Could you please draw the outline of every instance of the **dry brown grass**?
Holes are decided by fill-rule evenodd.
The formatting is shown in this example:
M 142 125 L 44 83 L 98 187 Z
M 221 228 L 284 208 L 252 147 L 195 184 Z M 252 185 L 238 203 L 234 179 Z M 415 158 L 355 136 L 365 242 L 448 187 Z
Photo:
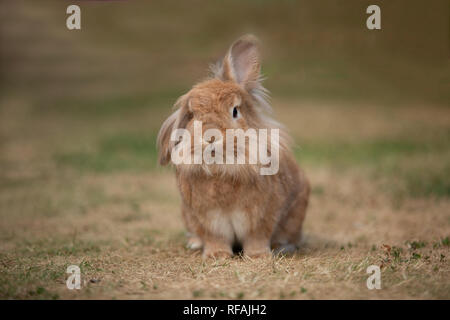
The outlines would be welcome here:
M 423 4 L 418 2 L 407 11 L 400 0 L 389 4 L 384 26 L 402 26 L 368 37 L 366 29 L 360 29 L 362 2 L 351 8 L 332 1 L 320 8 L 311 2 L 264 2 L 260 5 L 232 1 L 221 11 L 212 4 L 202 4 L 203 11 L 186 4 L 175 10 L 155 2 L 83 3 L 83 32 L 70 34 L 64 27 L 65 3 L 17 0 L 2 3 L 0 14 L 1 32 L 2 94 L 0 98 L 0 299 L 92 299 L 129 298 L 146 299 L 189 298 L 212 299 L 387 299 L 450 299 L 450 153 L 449 144 L 450 113 L 444 102 L 448 95 L 448 58 L 435 55 L 444 51 L 446 32 L 438 32 L 448 19 L 423 14 Z M 207 63 L 218 57 L 233 38 L 248 30 L 260 34 L 268 48 L 263 70 L 269 77 L 267 85 L 274 93 L 273 103 L 276 114 L 293 135 L 297 144 L 296 155 L 311 180 L 313 190 L 305 226 L 305 242 L 298 254 L 257 260 L 237 256 L 225 261 L 202 261 L 199 254 L 184 248 L 184 232 L 179 211 L 180 203 L 172 171 L 156 167 L 155 135 L 176 97 L 185 92 L 194 81 L 203 76 Z M 65 283 L 67 265 L 80 265 L 84 282 L 81 290 L 67 290 Z M 366 267 L 373 264 L 382 266 L 382 290 L 366 289 Z M 428 22 L 409 26 L 408 21 L 416 21 L 414 9 Z M 433 3 L 435 11 L 445 13 L 446 1 Z M 418 36 L 428 45 L 418 48 Z
M 93 134 L 109 136 L 109 127 L 114 125 L 114 119 L 83 125 L 83 131 L 76 130 L 80 124 L 75 120 L 54 121 L 47 116 L 29 118 L 16 107 L 14 112 L 2 114 L 3 154 L 2 189 L 0 203 L 1 265 L 0 290 L 2 298 L 119 298 L 158 299 L 175 298 L 338 299 L 357 298 L 450 298 L 448 235 L 450 231 L 450 204 L 447 197 L 416 197 L 405 193 L 399 201 L 387 185 L 401 184 L 395 175 L 374 176 L 374 167 L 350 161 L 344 168 L 321 164 L 316 164 L 307 159 L 305 166 L 314 188 L 305 226 L 305 245 L 293 256 L 281 256 L 263 260 L 238 257 L 224 261 L 202 261 L 198 252 L 192 252 L 184 248 L 184 231 L 179 212 L 179 199 L 172 172 L 160 169 L 95 171 L 59 164 L 54 159 L 55 152 L 80 148 L 77 142 L 83 136 L 89 137 L 87 149 L 96 149 Z M 354 136 L 348 126 L 356 122 L 372 123 L 369 127 L 362 127 L 358 139 L 363 142 L 378 136 L 401 136 L 406 133 L 398 129 L 412 118 L 408 108 L 396 110 L 399 120 L 390 125 L 383 117 L 392 117 L 369 107 L 352 110 L 348 117 L 329 108 L 321 109 L 299 103 L 298 118 L 310 126 L 293 126 L 294 136 L 318 140 L 347 141 Z M 72 264 L 81 266 L 84 285 L 80 291 L 69 291 L 65 285 L 65 268 Z M 426 117 L 415 117 L 419 124 L 435 131 L 441 122 L 443 131 L 448 124 L 440 108 L 429 108 Z M 382 290 L 369 291 L 366 287 L 366 267 L 373 264 L 382 266 Z M 282 114 L 292 114 L 294 107 L 289 103 L 279 103 L 277 110 Z M 336 131 L 323 120 L 326 114 L 337 122 Z M 134 128 L 147 125 L 137 114 Z M 399 159 L 407 166 L 412 160 Z M 422 163 L 420 155 L 415 155 L 416 162 Z M 431 121 L 433 110 L 436 121 Z

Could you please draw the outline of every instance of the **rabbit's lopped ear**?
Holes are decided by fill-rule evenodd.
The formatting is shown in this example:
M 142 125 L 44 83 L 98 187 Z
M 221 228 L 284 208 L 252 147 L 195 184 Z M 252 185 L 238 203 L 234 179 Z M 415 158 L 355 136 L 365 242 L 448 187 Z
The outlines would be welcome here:
M 187 96 L 183 96 L 178 99 L 174 106 L 179 108 L 166 119 L 162 125 L 157 138 L 157 144 L 159 152 L 158 157 L 159 162 L 161 165 L 165 165 L 169 163 L 171 156 L 171 151 L 175 144 L 174 142 L 170 140 L 172 131 L 180 128 L 185 128 L 190 119 L 190 114 L 187 103 Z
M 250 90 L 258 86 L 260 79 L 260 70 L 261 66 L 259 48 L 259 41 L 254 35 L 245 35 L 232 44 L 222 63 L 222 74 L 221 76 L 223 80 L 229 80 L 234 81 L 241 85 L 248 90 Z

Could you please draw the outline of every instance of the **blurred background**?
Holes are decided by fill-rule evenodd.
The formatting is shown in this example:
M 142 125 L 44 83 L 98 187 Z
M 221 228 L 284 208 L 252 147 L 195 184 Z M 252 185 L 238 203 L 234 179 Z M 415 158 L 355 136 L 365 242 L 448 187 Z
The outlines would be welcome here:
M 204 76 L 207 63 L 219 59 L 232 41 L 248 31 L 260 37 L 264 46 L 264 73 L 268 76 L 267 85 L 275 95 L 318 100 L 358 100 L 397 103 L 404 100 L 448 103 L 449 9 L 448 1 L 405 1 L 399 0 L 379 2 L 382 7 L 382 30 L 373 31 L 366 29 L 366 8 L 373 2 L 329 0 L 319 1 L 251 1 L 208 2 L 196 1 L 181 4 L 174 1 L 75 1 L 82 9 L 82 30 L 70 32 L 65 27 L 65 9 L 72 1 L 42 1 L 35 3 L 28 1 L 3 1 L 2 8 L 2 79 L 6 90 L 32 96 L 48 109 L 57 103 L 46 103 L 59 98 L 76 98 L 81 100 L 103 96 L 113 97 L 138 96 L 146 103 L 145 97 L 174 98 Z
M 190 89 L 192 85 L 207 75 L 208 65 L 220 59 L 232 41 L 248 31 L 258 36 L 263 44 L 263 72 L 267 79 L 265 85 L 272 93 L 275 111 L 280 100 L 293 101 L 299 107 L 314 104 L 317 112 L 324 105 L 340 110 L 353 106 L 355 113 L 371 105 L 386 111 L 402 106 L 420 106 L 422 111 L 431 105 L 447 107 L 450 99 L 449 32 L 449 5 L 447 1 L 388 1 L 382 2 L 382 30 L 367 30 L 366 25 L 368 1 L 228 1 L 224 3 L 218 1 L 181 3 L 173 1 L 75 1 L 82 10 L 82 31 L 69 31 L 65 26 L 67 1 L 19 1 L 2 1 L 1 20 L 1 49 L 0 54 L 2 101 L 5 122 L 15 112 L 28 112 L 30 117 L 57 117 L 54 122 L 83 118 L 82 126 L 91 121 L 99 130 L 110 123 L 110 117 L 120 118 L 121 126 L 128 125 L 135 129 L 134 120 L 148 122 L 146 133 L 154 135 L 176 98 Z M 338 126 L 332 114 L 324 112 L 322 126 Z M 348 128 L 356 136 L 364 129 Z M 90 144 L 81 137 L 75 143 Z M 64 131 L 65 125 L 52 124 Z M 278 114 L 283 118 L 283 111 L 281 106 Z M 300 114 L 298 121 L 307 117 Z M 72 161 L 63 157 L 61 161 Z
M 367 0 L 275 1 L 268 0 L 228 1 L 62 1 L 3 0 L 0 5 L 0 222 L 1 250 L 5 269 L 0 284 L 5 297 L 31 297 L 22 287 L 31 287 L 43 280 L 36 275 L 28 279 L 6 259 L 42 259 L 37 253 L 80 256 L 104 252 L 103 240 L 110 246 L 132 240 L 146 248 L 154 243 L 145 239 L 176 239 L 183 229 L 179 216 L 179 200 L 170 169 L 157 166 L 156 134 L 176 99 L 208 74 L 208 65 L 222 58 L 231 43 L 245 33 L 252 33 L 261 39 L 265 85 L 271 93 L 275 117 L 285 124 L 295 140 L 295 154 L 313 182 L 312 210 L 306 228 L 314 234 L 329 233 L 334 240 L 345 243 L 357 240 L 366 245 L 388 241 L 401 243 L 410 238 L 444 237 L 449 234 L 450 158 L 450 5 L 448 1 Z M 72 3 L 81 7 L 81 30 L 68 31 L 66 9 Z M 366 9 L 371 3 L 381 6 L 381 30 L 368 30 Z M 386 225 L 375 222 L 373 206 L 384 212 Z M 428 224 L 418 216 L 407 215 L 414 211 L 430 213 Z M 370 223 L 358 231 L 352 227 L 355 220 Z M 448 285 L 436 293 L 448 297 Z M 62 221 L 70 222 L 70 226 L 61 226 Z

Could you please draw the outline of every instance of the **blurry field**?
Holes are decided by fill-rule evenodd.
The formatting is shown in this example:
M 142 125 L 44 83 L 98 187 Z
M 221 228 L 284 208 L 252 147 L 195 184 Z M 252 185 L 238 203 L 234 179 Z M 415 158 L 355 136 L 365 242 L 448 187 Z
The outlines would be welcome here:
M 450 298 L 450 114 L 449 9 L 447 1 L 431 1 L 425 9 L 420 2 L 394 1 L 384 4 L 382 32 L 365 30 L 365 1 L 325 1 L 319 6 L 307 1 L 267 1 L 190 3 L 82 2 L 82 31 L 72 31 L 65 29 L 65 9 L 69 2 L 55 1 L 16 1 L 1 2 L 0 75 L 1 82 L 0 111 L 0 299 L 164 299 L 168 298 L 309 299 Z M 235 38 L 251 30 L 263 41 L 265 73 L 276 117 L 287 126 L 296 143 L 295 154 L 311 181 L 313 190 L 305 227 L 305 244 L 296 255 L 263 260 L 238 257 L 222 262 L 202 262 L 199 253 L 186 250 L 178 193 L 172 169 L 157 166 L 156 134 L 176 98 L 205 76 L 207 65 L 220 57 Z M 69 264 L 81 266 L 83 289 L 70 291 L 65 284 Z M 373 263 L 382 267 L 382 290 L 368 290 L 366 268 Z M 413 24 L 419 16 L 423 25 Z

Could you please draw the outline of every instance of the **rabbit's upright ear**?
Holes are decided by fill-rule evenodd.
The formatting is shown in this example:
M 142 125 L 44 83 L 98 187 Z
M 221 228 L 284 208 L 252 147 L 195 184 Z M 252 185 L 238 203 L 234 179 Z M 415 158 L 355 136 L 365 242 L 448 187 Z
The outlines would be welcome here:
M 250 90 L 258 85 L 260 78 L 260 70 L 261 66 L 259 48 L 259 41 L 254 35 L 245 35 L 232 44 L 222 63 L 222 74 L 221 76 L 223 80 L 229 80 L 234 81 L 241 85 L 248 90 Z
M 181 96 L 175 104 L 178 109 L 166 119 L 162 125 L 157 138 L 157 144 L 159 152 L 158 157 L 159 163 L 162 165 L 166 165 L 170 161 L 171 155 L 171 151 L 175 144 L 170 138 L 173 130 L 180 128 L 185 128 L 190 119 L 191 114 L 188 108 L 186 96 Z

